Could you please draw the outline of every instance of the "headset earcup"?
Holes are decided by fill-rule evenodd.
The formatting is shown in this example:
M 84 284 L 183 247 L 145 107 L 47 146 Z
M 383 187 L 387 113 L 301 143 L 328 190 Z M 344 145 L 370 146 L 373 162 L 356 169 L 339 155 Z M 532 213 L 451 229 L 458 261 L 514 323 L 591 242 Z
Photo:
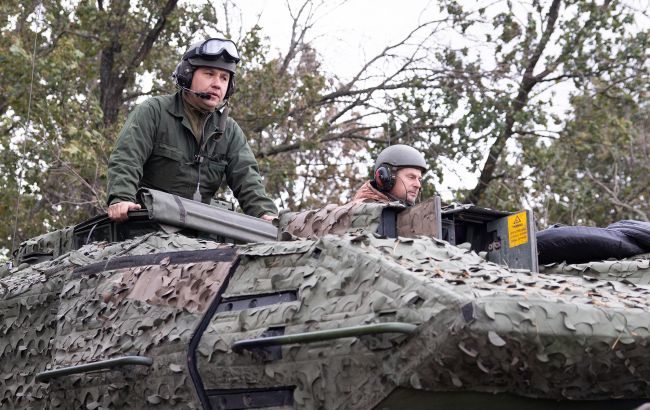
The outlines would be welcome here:
M 374 177 L 375 182 L 377 186 L 381 191 L 388 192 L 393 188 L 395 181 L 390 168 L 384 164 L 382 164 L 376 169 Z
M 172 76 L 176 79 L 176 83 L 180 86 L 186 88 L 191 88 L 192 79 L 194 71 L 194 67 L 186 60 L 182 60 L 177 66 Z

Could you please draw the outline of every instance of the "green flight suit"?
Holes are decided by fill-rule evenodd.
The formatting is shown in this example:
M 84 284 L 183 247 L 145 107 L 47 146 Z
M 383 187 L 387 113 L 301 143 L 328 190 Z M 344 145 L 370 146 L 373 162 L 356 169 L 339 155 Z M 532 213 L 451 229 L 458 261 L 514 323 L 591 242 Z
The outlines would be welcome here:
M 227 118 L 224 134 L 220 136 L 216 133 L 221 112 L 215 111 L 206 121 L 202 138 L 206 142 L 200 164 L 200 145 L 193 133 L 190 122 L 184 112 L 182 94 L 153 97 L 137 106 L 129 116 L 119 136 L 109 160 L 108 175 L 108 204 L 124 201 L 135 202 L 136 189 L 143 187 L 156 189 L 191 199 L 195 191 L 200 177 L 201 201 L 208 204 L 225 179 L 246 214 L 257 217 L 267 214 L 277 214 L 277 208 L 271 199 L 267 197 L 256 160 L 242 130 L 232 118 Z

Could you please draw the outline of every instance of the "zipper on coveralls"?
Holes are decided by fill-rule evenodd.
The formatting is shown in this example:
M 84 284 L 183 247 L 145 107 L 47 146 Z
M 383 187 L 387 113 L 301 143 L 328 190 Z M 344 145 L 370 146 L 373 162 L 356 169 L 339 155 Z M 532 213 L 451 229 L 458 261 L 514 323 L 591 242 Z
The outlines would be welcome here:
M 196 154 L 194 159 L 194 163 L 198 165 L 197 180 L 196 189 L 193 195 L 193 200 L 195 201 L 202 202 L 202 197 L 200 192 L 201 172 L 202 165 L 204 158 L 204 151 L 207 144 L 207 141 L 205 137 L 205 128 L 209 119 L 215 113 L 212 110 L 206 117 L 202 126 L 201 141 L 198 154 Z

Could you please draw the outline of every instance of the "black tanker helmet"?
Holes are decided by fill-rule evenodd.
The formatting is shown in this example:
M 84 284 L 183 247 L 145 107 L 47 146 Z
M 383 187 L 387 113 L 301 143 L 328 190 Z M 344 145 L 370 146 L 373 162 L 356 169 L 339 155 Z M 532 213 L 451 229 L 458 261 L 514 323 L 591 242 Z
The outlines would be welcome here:
M 186 89 L 190 89 L 194 72 L 197 67 L 212 67 L 227 70 L 230 74 L 230 78 L 227 90 L 223 99 L 228 99 L 235 91 L 236 64 L 240 61 L 240 56 L 234 42 L 228 39 L 212 38 L 191 44 L 182 57 L 180 62 L 174 71 L 172 77 L 177 85 Z

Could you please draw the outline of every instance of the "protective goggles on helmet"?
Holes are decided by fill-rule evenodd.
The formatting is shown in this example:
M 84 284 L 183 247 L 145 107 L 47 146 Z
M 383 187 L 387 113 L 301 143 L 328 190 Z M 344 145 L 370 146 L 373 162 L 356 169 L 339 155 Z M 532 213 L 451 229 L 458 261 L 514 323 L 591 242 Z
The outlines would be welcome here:
M 234 42 L 230 40 L 217 38 L 212 38 L 206 40 L 188 53 L 185 57 L 190 58 L 197 57 L 205 59 L 216 59 L 220 57 L 229 62 L 237 63 L 240 59 L 240 57 Z

